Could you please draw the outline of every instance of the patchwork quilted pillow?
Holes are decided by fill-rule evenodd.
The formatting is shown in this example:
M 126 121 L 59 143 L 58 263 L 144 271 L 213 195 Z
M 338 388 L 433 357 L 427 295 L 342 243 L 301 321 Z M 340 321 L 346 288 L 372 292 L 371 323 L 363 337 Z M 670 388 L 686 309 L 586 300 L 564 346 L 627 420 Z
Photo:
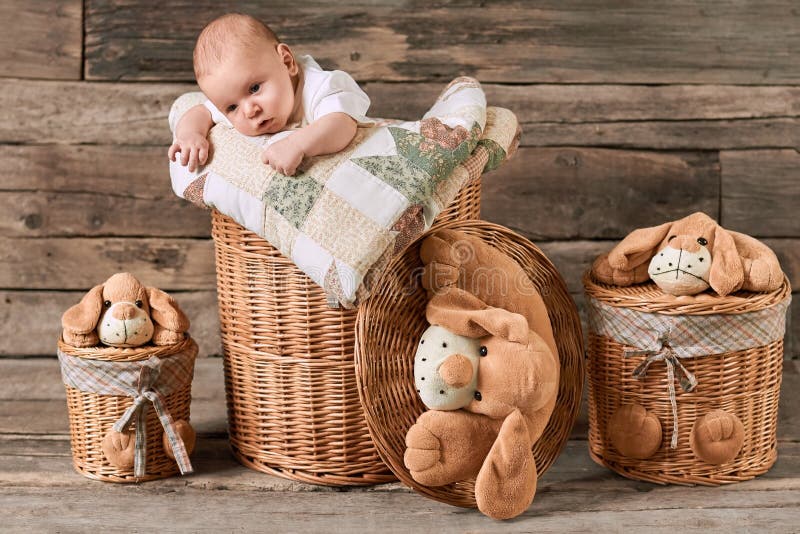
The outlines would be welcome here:
M 259 154 L 271 136 L 248 137 L 223 124 L 214 125 L 208 137 L 213 148 L 210 160 L 194 172 L 176 162 L 170 162 L 171 181 L 176 194 L 200 206 L 217 209 L 272 244 L 326 291 L 330 302 L 350 308 L 368 296 L 373 283 L 393 254 L 425 231 L 467 182 L 500 165 L 516 148 L 520 138 L 516 117 L 507 109 L 486 107 L 485 96 L 477 80 L 461 77 L 450 83 L 420 122 L 378 121 L 376 125 L 359 128 L 353 141 L 341 152 L 305 159 L 295 176 L 287 177 L 260 162 Z M 201 93 L 186 93 L 174 102 L 169 119 L 172 131 L 183 113 L 206 99 Z

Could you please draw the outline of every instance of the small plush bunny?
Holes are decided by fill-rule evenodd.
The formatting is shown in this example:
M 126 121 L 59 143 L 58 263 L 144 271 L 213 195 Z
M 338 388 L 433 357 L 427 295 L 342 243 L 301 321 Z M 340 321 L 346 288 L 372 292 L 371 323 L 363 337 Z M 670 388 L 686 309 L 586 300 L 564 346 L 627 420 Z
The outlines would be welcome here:
M 449 411 L 430 410 L 421 414 L 406 436 L 405 464 L 416 481 L 423 485 L 438 486 L 475 478 L 475 500 L 481 512 L 498 520 L 514 517 L 526 510 L 533 500 L 537 483 L 537 470 L 532 448 L 544 431 L 555 406 L 558 390 L 560 366 L 552 330 L 543 300 L 518 264 L 480 239 L 457 231 L 442 230 L 423 241 L 420 253 L 424 264 L 423 283 L 430 297 L 426 311 L 427 321 L 450 332 L 477 340 L 479 357 L 473 398 L 461 409 Z M 458 358 L 446 372 L 456 384 L 466 382 L 470 361 Z
M 666 293 L 678 296 L 696 294 L 710 288 L 723 297 L 740 289 L 751 291 L 772 291 L 778 288 L 784 279 L 777 257 L 766 245 L 749 236 L 724 229 L 703 212 L 697 212 L 682 219 L 653 227 L 634 230 L 608 254 L 600 256 L 593 265 L 592 272 L 596 279 L 607 284 L 625 286 L 643 282 L 650 278 Z
M 101 342 L 106 345 L 118 347 L 135 347 L 151 342 L 156 345 L 169 345 L 181 341 L 189 327 L 189 320 L 171 297 L 159 289 L 143 286 L 131 273 L 117 273 L 109 278 L 106 282 L 91 289 L 80 302 L 67 310 L 62 316 L 63 342 L 76 347 L 94 346 Z

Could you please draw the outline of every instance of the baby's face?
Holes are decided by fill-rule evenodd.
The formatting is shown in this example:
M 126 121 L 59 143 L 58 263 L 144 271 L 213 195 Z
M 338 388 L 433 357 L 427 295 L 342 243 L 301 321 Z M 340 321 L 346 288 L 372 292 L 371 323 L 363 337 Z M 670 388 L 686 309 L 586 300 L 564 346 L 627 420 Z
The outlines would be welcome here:
M 266 44 L 249 51 L 238 49 L 222 60 L 211 72 L 200 79 L 198 83 L 203 92 L 220 111 L 225 114 L 236 130 L 246 135 L 252 136 L 275 133 L 285 128 L 295 108 L 295 95 L 292 78 L 299 70 L 287 45 L 281 44 L 277 49 L 272 45 Z

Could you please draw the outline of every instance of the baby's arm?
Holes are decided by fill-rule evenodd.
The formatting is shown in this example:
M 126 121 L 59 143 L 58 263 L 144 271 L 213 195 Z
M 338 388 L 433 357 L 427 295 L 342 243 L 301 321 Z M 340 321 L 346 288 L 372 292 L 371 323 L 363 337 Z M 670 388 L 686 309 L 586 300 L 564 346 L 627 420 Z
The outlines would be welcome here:
M 208 134 L 214 123 L 213 123 L 210 111 L 203 105 L 197 105 L 188 110 L 180 119 L 175 129 L 175 138 L 168 152 L 168 156 L 171 161 L 175 161 L 176 152 L 181 152 L 181 165 L 186 166 L 188 163 L 189 171 L 194 172 L 199 165 L 203 165 L 208 159 L 209 143 L 207 139 Z
M 289 136 L 270 145 L 261 154 L 262 161 L 287 176 L 293 175 L 303 158 L 335 153 L 345 148 L 355 136 L 357 129 L 357 122 L 346 113 L 334 112 L 323 116 L 307 126 L 293 133 Z

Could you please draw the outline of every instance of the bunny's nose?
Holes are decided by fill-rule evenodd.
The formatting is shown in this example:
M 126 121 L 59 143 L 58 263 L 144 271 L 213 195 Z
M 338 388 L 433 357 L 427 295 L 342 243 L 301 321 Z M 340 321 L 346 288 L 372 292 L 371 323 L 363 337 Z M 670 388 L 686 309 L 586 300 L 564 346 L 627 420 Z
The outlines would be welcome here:
M 473 369 L 472 364 L 468 358 L 461 354 L 454 354 L 447 357 L 440 366 L 438 371 L 445 383 L 453 387 L 458 388 L 464 387 L 471 382 L 473 374 Z
M 114 308 L 112 312 L 112 317 L 118 320 L 126 320 L 131 319 L 135 317 L 137 312 L 137 308 L 133 305 L 129 303 L 118 303 Z

